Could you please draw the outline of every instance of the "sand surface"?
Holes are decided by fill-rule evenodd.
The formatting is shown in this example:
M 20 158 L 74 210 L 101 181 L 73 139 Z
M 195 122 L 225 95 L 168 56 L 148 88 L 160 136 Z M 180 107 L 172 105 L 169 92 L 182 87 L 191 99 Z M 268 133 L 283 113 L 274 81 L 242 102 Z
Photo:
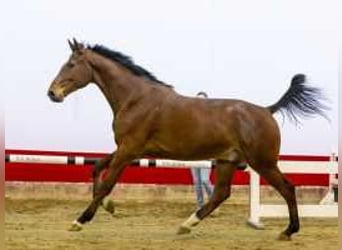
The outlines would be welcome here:
M 27 250 L 40 250 L 44 249 L 53 250 L 72 250 L 76 249 L 87 250 L 131 249 L 138 250 L 159 249 L 166 250 L 183 249 L 208 250 L 223 249 L 240 250 L 244 249 L 255 250 L 293 250 L 297 249 L 304 250 L 323 250 L 338 249 L 338 224 L 337 219 L 311 219 L 307 218 L 301 220 L 302 226 L 300 233 L 294 236 L 291 242 L 281 242 L 276 239 L 278 235 L 287 225 L 287 219 L 267 219 L 263 220 L 266 226 L 265 230 L 255 230 L 245 225 L 248 217 L 248 204 L 234 204 L 229 201 L 222 205 L 218 215 L 209 217 L 196 227 L 191 234 L 180 236 L 175 234 L 178 227 L 194 210 L 194 203 L 187 201 L 180 202 L 166 201 L 141 201 L 137 202 L 131 201 L 121 201 L 116 203 L 116 212 L 114 218 L 101 208 L 91 223 L 86 225 L 81 232 L 72 232 L 66 231 L 70 224 L 85 207 L 88 203 L 87 199 L 71 200 L 63 200 L 12 198 L 7 198 L 5 205 L 5 239 L 6 249 Z

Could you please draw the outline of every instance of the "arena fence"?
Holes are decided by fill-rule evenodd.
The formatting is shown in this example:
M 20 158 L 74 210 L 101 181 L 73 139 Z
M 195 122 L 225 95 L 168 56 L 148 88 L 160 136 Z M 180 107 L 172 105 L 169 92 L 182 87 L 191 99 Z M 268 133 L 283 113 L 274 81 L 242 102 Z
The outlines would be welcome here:
M 5 180 L 10 181 L 36 182 L 87 183 L 92 182 L 92 171 L 95 161 L 105 156 L 105 153 L 73 152 L 47 151 L 6 149 Z M 176 163 L 170 161 L 167 167 L 165 162 L 156 162 L 150 159 L 148 162 L 141 162 L 141 166 L 148 165 L 150 166 L 140 167 L 140 163 L 134 162 L 127 167 L 119 179 L 119 183 L 126 184 L 150 184 L 173 185 L 188 185 L 192 184 L 192 176 L 189 167 L 180 162 Z M 295 173 L 297 174 L 287 174 L 287 178 L 295 185 L 313 187 L 311 186 L 325 187 L 329 185 L 329 176 L 325 174 Z M 310 156 L 288 155 L 280 155 L 280 161 L 296 161 L 299 165 L 303 161 L 325 162 L 329 160 L 329 156 Z M 250 181 L 250 177 L 248 171 L 237 171 L 234 176 L 233 181 L 233 185 L 249 185 Z M 216 162 L 211 162 L 205 161 L 204 165 L 214 166 Z M 211 180 L 215 182 L 215 176 L 212 170 Z M 46 163 L 47 158 L 51 162 L 59 162 L 59 164 L 50 163 Z M 267 183 L 262 179 L 260 184 L 264 185 Z M 197 161 L 194 167 L 201 165 Z M 27 161 L 31 161 L 28 165 Z M 19 157 L 18 155 L 24 155 Z
M 322 218 L 331 217 L 338 217 L 337 192 L 336 183 L 338 171 L 338 163 L 336 157 L 332 156 L 330 161 L 324 162 L 314 162 L 310 161 L 304 162 L 300 162 L 300 165 L 295 162 L 289 162 L 279 161 L 279 169 L 284 173 L 303 173 L 326 174 L 330 175 L 329 191 L 327 197 L 335 197 L 330 202 L 324 197 L 325 202 L 320 202 L 320 204 L 312 204 L 298 205 L 299 215 L 301 217 L 318 217 Z M 261 204 L 260 201 L 260 177 L 255 171 L 249 168 L 248 170 L 250 174 L 250 201 L 249 199 L 250 211 L 248 224 L 256 228 L 261 229 L 265 227 L 260 221 L 261 217 L 288 217 L 288 210 L 287 205 Z
M 313 160 L 311 156 L 311 159 L 306 161 L 282 160 L 279 161 L 279 167 L 283 173 L 296 174 L 323 175 L 328 177 L 329 195 L 332 190 L 337 190 L 335 184 L 338 172 L 338 165 L 336 157 L 318 157 Z M 252 226 L 259 229 L 264 227 L 260 220 L 263 217 L 281 217 L 288 216 L 287 205 L 268 205 L 260 203 L 260 184 L 262 183 L 258 174 L 251 169 L 243 165 L 239 168 L 250 176 L 250 180 L 249 184 L 250 194 L 249 198 L 250 212 L 248 223 Z M 75 155 L 70 156 L 60 155 L 53 155 L 21 154 L 11 153 L 13 154 L 6 154 L 6 163 L 33 164 L 50 164 L 63 166 L 68 165 L 93 165 L 101 158 L 97 157 L 87 157 Z M 212 168 L 216 166 L 216 161 L 181 161 L 158 159 L 140 159 L 132 162 L 131 166 L 146 168 L 161 168 L 186 169 L 195 167 L 202 168 Z M 338 217 L 338 211 L 337 202 L 332 204 L 321 204 L 299 205 L 299 215 L 302 217 Z

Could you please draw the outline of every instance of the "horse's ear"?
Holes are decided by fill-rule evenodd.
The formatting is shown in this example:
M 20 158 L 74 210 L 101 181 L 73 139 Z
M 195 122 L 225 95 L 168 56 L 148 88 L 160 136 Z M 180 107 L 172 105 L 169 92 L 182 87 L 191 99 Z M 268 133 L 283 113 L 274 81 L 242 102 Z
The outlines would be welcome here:
M 74 37 L 73 40 L 75 51 L 81 52 L 84 48 L 84 45 L 83 44 L 78 42 Z
M 74 44 L 68 39 L 68 43 L 70 48 L 72 51 L 73 53 L 76 49 L 76 48 Z

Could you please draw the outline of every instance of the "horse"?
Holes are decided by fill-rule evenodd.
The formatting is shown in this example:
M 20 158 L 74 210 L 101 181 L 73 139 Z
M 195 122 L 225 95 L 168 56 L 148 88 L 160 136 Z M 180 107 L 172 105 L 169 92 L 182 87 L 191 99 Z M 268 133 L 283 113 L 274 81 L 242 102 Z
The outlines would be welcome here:
M 109 213 L 114 213 L 114 203 L 108 197 L 126 166 L 133 160 L 147 156 L 178 160 L 199 160 L 212 159 L 216 160 L 214 192 L 209 201 L 180 225 L 177 234 L 187 234 L 223 202 L 230 196 L 232 179 L 238 165 L 245 162 L 277 190 L 287 203 L 289 214 L 289 225 L 279 236 L 279 240 L 290 240 L 292 234 L 299 232 L 300 224 L 294 185 L 289 182 L 280 171 L 277 165 L 280 148 L 280 129 L 272 114 L 279 113 L 297 123 L 299 119 L 319 115 L 324 116 L 327 108 L 324 103 L 321 89 L 307 85 L 306 76 L 300 73 L 293 76 L 290 86 L 282 97 L 275 104 L 265 107 L 236 99 L 207 99 L 184 96 L 176 92 L 173 86 L 157 79 L 153 74 L 137 64 L 128 56 L 99 44 L 91 45 L 85 44 L 73 39 L 68 41 L 72 53 L 48 88 L 47 96 L 54 102 L 61 103 L 70 94 L 92 83 L 98 86 L 113 111 L 113 124 L 114 140 L 118 148 L 96 164 L 93 171 L 93 197 L 89 205 L 71 225 L 70 231 L 80 231 L 84 224 L 92 220 L 97 210 L 102 205 Z M 101 181 L 100 176 L 104 169 L 108 172 Z

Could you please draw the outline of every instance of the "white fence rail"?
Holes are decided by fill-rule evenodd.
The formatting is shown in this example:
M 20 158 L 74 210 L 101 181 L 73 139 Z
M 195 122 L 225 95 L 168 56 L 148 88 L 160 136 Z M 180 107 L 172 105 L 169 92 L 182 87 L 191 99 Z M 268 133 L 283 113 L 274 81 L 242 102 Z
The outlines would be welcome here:
M 288 209 L 287 205 L 276 205 L 262 204 L 260 201 L 260 176 L 252 169 L 248 168 L 247 170 L 250 174 L 250 195 L 249 199 L 250 211 L 248 222 L 249 225 L 258 229 L 264 228 L 264 226 L 260 220 L 263 217 L 288 217 Z M 279 161 L 279 167 L 282 173 L 296 173 L 319 174 L 328 174 L 331 176 L 338 174 L 338 163 L 333 156 L 332 161 L 322 162 L 315 162 L 311 161 L 305 162 Z M 300 217 L 318 217 L 322 218 L 333 217 L 338 217 L 338 208 L 337 203 L 328 205 L 326 204 L 312 204 L 298 205 L 298 212 Z M 328 189 L 332 189 L 333 182 Z M 334 179 L 330 178 L 330 182 Z

